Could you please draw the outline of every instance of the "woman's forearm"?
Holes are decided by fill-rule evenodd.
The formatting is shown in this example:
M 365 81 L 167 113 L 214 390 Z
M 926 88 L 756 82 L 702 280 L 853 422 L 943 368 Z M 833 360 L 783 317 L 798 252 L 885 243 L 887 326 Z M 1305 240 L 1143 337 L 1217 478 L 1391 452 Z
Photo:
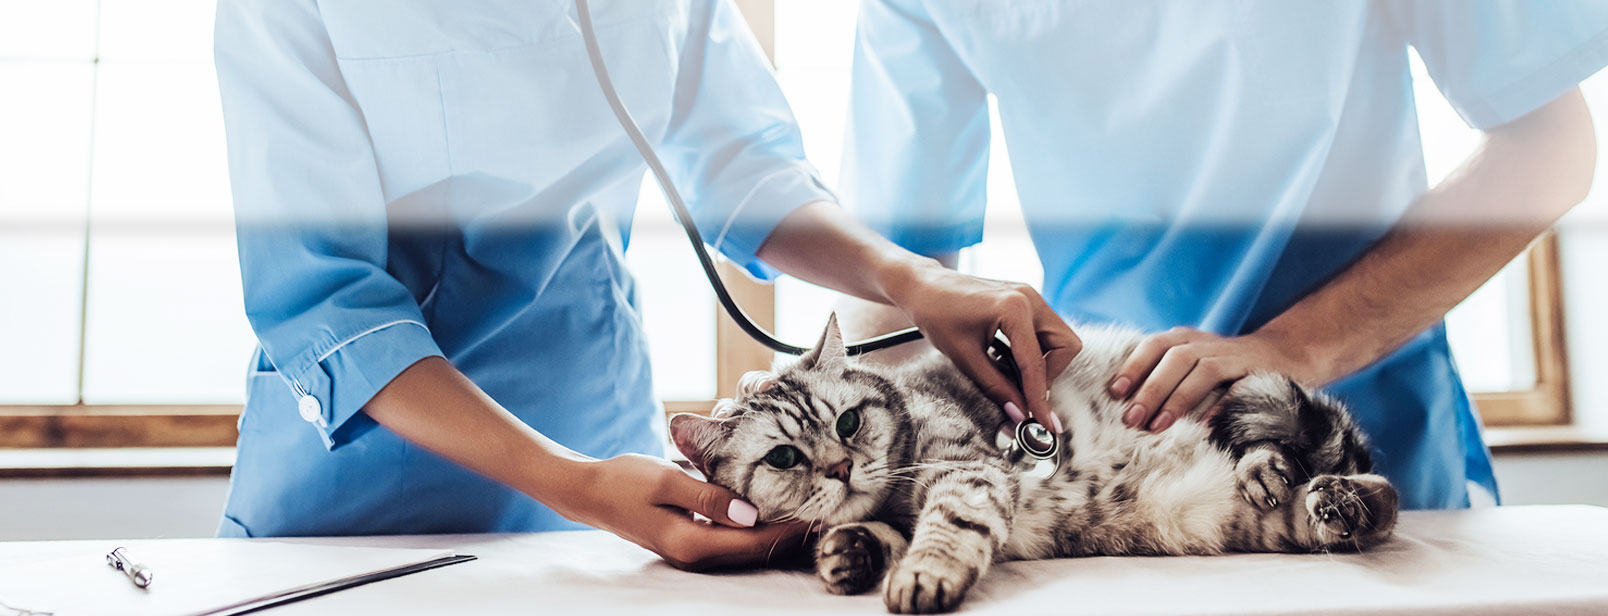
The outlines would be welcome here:
M 373 420 L 400 436 L 465 467 L 527 494 L 573 520 L 579 512 L 565 509 L 572 499 L 565 497 L 581 488 L 592 459 L 570 450 L 534 430 L 486 395 L 483 391 L 442 357 L 430 357 L 411 365 L 377 393 L 363 409 Z
M 897 294 L 907 290 L 923 269 L 941 267 L 937 261 L 919 256 L 904 250 L 853 219 L 834 204 L 814 201 L 795 210 L 783 220 L 760 247 L 757 256 L 781 270 L 801 279 L 866 300 L 886 305 L 895 304 Z

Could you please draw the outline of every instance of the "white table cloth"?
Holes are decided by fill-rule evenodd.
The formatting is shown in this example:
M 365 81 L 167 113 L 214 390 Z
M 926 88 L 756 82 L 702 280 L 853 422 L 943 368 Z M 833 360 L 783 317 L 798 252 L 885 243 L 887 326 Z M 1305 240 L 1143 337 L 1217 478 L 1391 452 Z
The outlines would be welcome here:
M 1393 541 L 1363 554 L 1094 558 L 1004 563 L 981 580 L 963 607 L 964 613 L 1020 616 L 1056 614 L 1562 614 L 1608 613 L 1608 509 L 1584 506 L 1551 506 L 1404 513 Z M 787 571 L 698 574 L 675 571 L 648 552 L 602 532 L 571 532 L 521 535 L 468 535 L 298 539 L 325 545 L 449 548 L 479 556 L 480 560 L 361 587 L 270 610 L 272 616 L 314 615 L 637 613 L 654 615 L 883 614 L 880 594 L 844 597 L 828 595 L 811 574 Z M 150 541 L 0 542 L 0 566 L 107 550 L 122 544 L 135 551 Z

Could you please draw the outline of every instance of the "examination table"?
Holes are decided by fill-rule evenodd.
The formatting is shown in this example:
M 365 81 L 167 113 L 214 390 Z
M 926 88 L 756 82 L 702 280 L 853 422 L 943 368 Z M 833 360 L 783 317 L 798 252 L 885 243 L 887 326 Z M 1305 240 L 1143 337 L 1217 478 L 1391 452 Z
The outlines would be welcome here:
M 962 613 L 1025 616 L 1070 614 L 1608 614 L 1608 509 L 1585 506 L 1532 506 L 1440 512 L 1405 512 L 1392 541 L 1364 554 L 1090 558 L 998 564 L 973 590 Z M 329 545 L 448 548 L 479 556 L 479 560 L 384 581 L 264 611 L 275 616 L 318 614 L 380 615 L 413 614 L 587 614 L 610 613 L 712 615 L 885 613 L 878 593 L 848 597 L 831 596 L 811 574 L 784 570 L 699 575 L 674 570 L 646 551 L 600 531 L 537 534 L 373 537 L 294 540 Z M 126 545 L 136 552 L 149 541 L 0 542 L 0 567 Z

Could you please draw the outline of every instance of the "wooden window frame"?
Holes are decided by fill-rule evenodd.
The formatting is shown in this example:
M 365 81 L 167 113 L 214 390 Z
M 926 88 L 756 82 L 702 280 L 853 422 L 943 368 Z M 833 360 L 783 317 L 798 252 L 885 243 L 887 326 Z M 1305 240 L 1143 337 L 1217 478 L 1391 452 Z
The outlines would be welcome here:
M 1522 390 L 1473 394 L 1474 403 L 1484 423 L 1490 427 L 1565 426 L 1572 421 L 1558 240 L 1555 232 L 1549 231 L 1535 241 L 1527 251 L 1532 335 L 1535 369 L 1535 381 L 1532 387 Z

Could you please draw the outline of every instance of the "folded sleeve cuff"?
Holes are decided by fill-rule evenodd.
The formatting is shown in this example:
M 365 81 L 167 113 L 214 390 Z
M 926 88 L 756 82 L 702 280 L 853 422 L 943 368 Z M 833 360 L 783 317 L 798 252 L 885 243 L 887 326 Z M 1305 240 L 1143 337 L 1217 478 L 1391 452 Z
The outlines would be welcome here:
M 703 229 L 720 229 L 711 242 L 712 247 L 741 267 L 751 276 L 762 281 L 774 280 L 780 273 L 756 257 L 757 251 L 781 221 L 799 207 L 815 201 L 837 202 L 837 196 L 819 180 L 815 170 L 805 162 L 775 171 L 761 179 L 731 213 L 722 220 L 710 220 L 698 221 Z
M 326 447 L 333 450 L 373 429 L 377 424 L 360 411 L 375 394 L 404 370 L 424 358 L 444 355 L 423 323 L 413 320 L 399 320 L 374 326 L 343 340 L 308 363 L 307 367 L 290 376 L 290 383 L 298 399 L 298 413 L 318 430 Z
M 1556 99 L 1608 65 L 1608 29 L 1596 34 L 1546 66 L 1527 75 L 1490 95 L 1479 99 L 1459 109 L 1465 120 L 1474 128 L 1484 130 L 1513 121 Z

